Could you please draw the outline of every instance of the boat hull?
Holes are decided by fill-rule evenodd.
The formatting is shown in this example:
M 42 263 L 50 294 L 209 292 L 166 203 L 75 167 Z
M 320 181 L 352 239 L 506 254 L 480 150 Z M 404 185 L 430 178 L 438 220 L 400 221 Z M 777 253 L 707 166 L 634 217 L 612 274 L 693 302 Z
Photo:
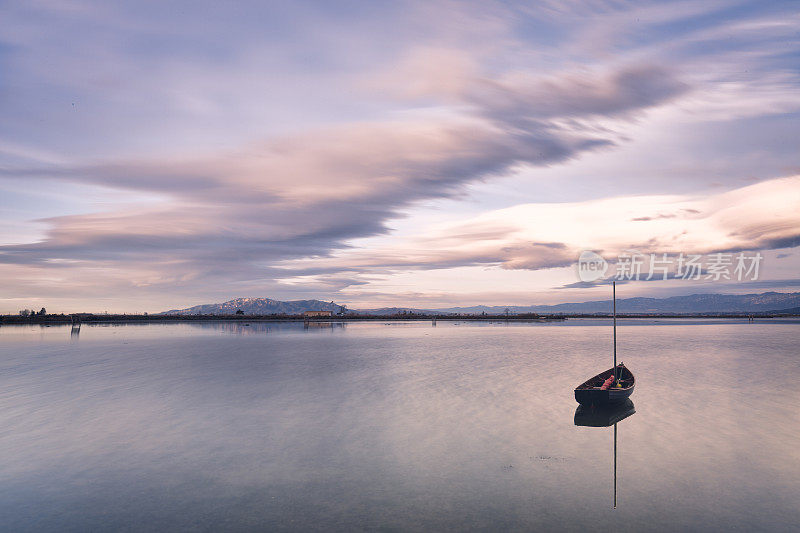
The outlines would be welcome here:
M 613 368 L 601 373 L 586 381 L 575 389 L 575 398 L 577 402 L 583 405 L 608 405 L 622 403 L 629 399 L 633 392 L 635 387 L 635 379 L 632 373 L 622 365 L 618 365 L 618 375 L 626 382 L 626 386 L 620 388 L 614 387 L 604 390 L 601 389 L 596 385 L 612 375 L 614 371 Z
M 603 405 L 621 403 L 629 399 L 633 392 L 633 387 L 621 390 L 575 390 L 575 398 L 578 403 L 589 405 Z

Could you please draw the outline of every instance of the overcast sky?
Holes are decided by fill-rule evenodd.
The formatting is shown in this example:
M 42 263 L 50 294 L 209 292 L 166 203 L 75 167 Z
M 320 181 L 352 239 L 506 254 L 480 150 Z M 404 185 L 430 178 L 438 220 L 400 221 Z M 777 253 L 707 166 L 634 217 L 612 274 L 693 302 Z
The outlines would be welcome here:
M 578 283 L 575 263 L 581 250 L 594 250 L 610 261 L 629 250 L 661 254 L 762 253 L 759 280 L 652 280 L 625 284 L 621 296 L 664 296 L 702 292 L 798 291 L 800 274 L 800 6 L 797 2 L 647 2 L 559 0 L 536 2 L 356 2 L 100 2 L 31 0 L 0 3 L 0 313 L 45 306 L 51 311 L 155 311 L 244 297 L 333 300 L 358 308 L 389 306 L 516 305 L 606 299 L 609 288 Z

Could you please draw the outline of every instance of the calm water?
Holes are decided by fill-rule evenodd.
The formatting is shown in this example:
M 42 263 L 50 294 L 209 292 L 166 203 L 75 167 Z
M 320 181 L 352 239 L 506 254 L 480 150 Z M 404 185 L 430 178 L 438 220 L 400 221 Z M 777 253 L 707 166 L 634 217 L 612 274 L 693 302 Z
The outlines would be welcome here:
M 608 321 L 573 321 L 552 324 L 366 323 L 304 329 L 302 324 L 85 326 L 76 338 L 67 327 L 0 327 L 0 531 L 173 530 L 511 530 L 682 531 L 687 530 L 798 531 L 800 514 L 800 322 L 624 321 L 619 328 L 619 354 L 636 376 L 635 413 L 618 424 L 618 507 L 613 509 L 613 427 L 576 427 L 573 387 L 611 364 L 611 330 Z

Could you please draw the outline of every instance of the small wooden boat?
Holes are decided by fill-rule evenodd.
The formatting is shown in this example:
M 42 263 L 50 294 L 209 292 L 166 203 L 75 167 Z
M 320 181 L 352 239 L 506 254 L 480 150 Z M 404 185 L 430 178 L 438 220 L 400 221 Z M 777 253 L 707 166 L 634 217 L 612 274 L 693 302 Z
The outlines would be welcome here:
M 575 388 L 575 400 L 582 405 L 605 405 L 623 402 L 629 398 L 633 392 L 635 384 L 635 378 L 631 371 L 621 363 L 617 364 L 616 338 L 616 313 L 615 282 L 613 282 L 613 347 L 614 367 L 591 378 Z
M 578 403 L 588 405 L 594 405 L 599 406 L 623 402 L 629 398 L 633 392 L 635 384 L 635 377 L 622 362 L 616 368 L 616 382 L 612 382 L 610 386 L 604 389 L 603 386 L 604 382 L 615 377 L 614 367 L 591 378 L 577 387 L 575 390 L 575 398 Z

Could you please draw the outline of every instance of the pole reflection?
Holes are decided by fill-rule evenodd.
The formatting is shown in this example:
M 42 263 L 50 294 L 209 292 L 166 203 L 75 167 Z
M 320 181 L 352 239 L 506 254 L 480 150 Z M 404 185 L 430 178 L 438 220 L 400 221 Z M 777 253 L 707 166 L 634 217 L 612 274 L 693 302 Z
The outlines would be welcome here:
M 574 416 L 574 423 L 576 426 L 597 427 L 608 427 L 613 425 L 614 429 L 613 460 L 613 506 L 615 510 L 617 506 L 617 474 L 618 452 L 618 423 L 631 416 L 635 413 L 635 408 L 632 401 L 629 399 L 624 402 L 616 405 L 592 406 L 580 405 L 576 410 Z

